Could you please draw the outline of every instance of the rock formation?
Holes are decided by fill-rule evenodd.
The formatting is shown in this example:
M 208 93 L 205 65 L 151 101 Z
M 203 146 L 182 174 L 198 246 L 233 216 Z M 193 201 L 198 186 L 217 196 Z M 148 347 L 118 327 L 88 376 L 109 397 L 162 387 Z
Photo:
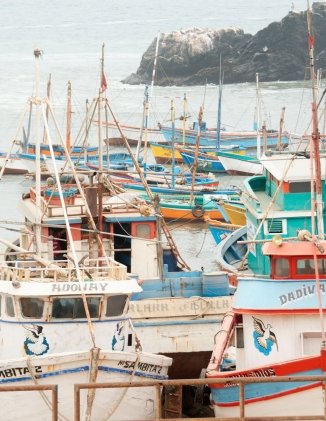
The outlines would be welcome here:
M 194 28 L 182 31 L 176 31 L 166 34 L 161 34 L 159 44 L 158 62 L 156 70 L 155 84 L 161 86 L 178 85 L 198 85 L 208 83 L 218 84 L 221 58 L 223 77 L 224 83 L 239 83 L 255 81 L 255 74 L 259 73 L 259 81 L 283 81 L 302 80 L 308 77 L 309 63 L 307 51 L 308 45 L 306 12 L 296 12 L 292 11 L 279 22 L 274 22 L 254 35 L 244 33 L 242 29 L 232 28 L 219 30 Z M 313 3 L 313 27 L 316 68 L 326 69 L 326 2 Z M 149 84 L 151 80 L 155 53 L 156 39 L 154 39 L 142 58 L 140 65 L 137 71 L 121 82 L 130 84 Z

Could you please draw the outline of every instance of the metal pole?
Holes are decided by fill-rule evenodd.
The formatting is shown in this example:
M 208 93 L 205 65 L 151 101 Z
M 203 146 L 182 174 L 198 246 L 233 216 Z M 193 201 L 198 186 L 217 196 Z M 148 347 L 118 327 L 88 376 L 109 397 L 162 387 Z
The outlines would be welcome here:
M 74 387 L 74 421 L 80 421 L 80 388 L 78 384 L 75 384 Z

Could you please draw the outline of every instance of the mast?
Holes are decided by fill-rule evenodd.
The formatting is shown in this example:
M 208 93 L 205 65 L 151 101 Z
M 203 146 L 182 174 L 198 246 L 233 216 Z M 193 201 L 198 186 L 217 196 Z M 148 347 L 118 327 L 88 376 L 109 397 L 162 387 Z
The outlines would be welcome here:
M 42 55 L 42 51 L 38 49 L 34 49 L 35 65 L 35 96 L 31 100 L 36 106 L 36 133 L 35 156 L 36 173 L 35 176 L 36 200 L 37 215 L 35 215 L 36 219 L 35 232 L 35 239 L 36 253 L 39 254 L 41 253 L 41 248 L 42 244 L 41 237 L 41 169 L 40 162 L 41 164 L 40 147 L 40 111 L 41 100 L 39 96 L 39 59 Z
M 192 173 L 192 180 L 190 198 L 190 204 L 193 202 L 194 198 L 194 191 L 195 179 L 197 171 L 198 159 L 198 154 L 200 141 L 203 112 L 203 108 L 201 105 L 198 118 L 198 128 L 196 140 L 195 150 L 194 163 Z
M 174 102 L 172 98 L 171 100 L 171 122 L 172 128 L 171 143 L 172 161 L 171 165 L 172 173 L 172 189 L 176 188 L 175 187 L 175 147 L 174 143 L 175 139 L 175 113 Z
M 220 145 L 221 117 L 221 109 L 222 89 L 222 82 L 221 63 L 221 55 L 220 58 L 220 66 L 219 85 L 219 92 L 218 101 L 217 118 L 216 137 L 216 149 L 219 150 L 220 150 Z
M 50 101 L 51 93 L 51 74 L 49 74 L 49 76 L 47 84 L 47 97 Z M 44 137 L 43 135 L 44 140 L 43 140 L 46 145 L 48 142 L 46 131 L 44 128 Z M 46 121 L 48 121 L 49 115 L 49 108 L 47 104 L 46 109 Z M 29 137 L 28 135 L 27 137 Z
M 323 239 L 324 237 L 323 214 L 322 188 L 321 179 L 321 170 L 319 146 L 320 142 L 320 135 L 318 127 L 317 97 L 317 88 L 314 60 L 314 38 L 312 34 L 312 13 L 308 2 L 307 18 L 308 30 L 308 47 L 309 53 L 310 73 L 312 93 L 312 136 L 311 134 L 315 172 L 315 180 L 316 198 L 315 202 L 317 221 L 317 234 L 318 238 Z
M 279 131 L 278 135 L 277 150 L 281 150 L 282 148 L 282 135 L 284 127 L 284 123 L 285 107 L 282 107 L 282 110 L 280 120 Z
M 154 84 L 155 78 L 156 69 L 158 54 L 159 43 L 160 37 L 160 30 L 157 35 L 156 46 L 154 60 L 152 73 L 151 88 L 150 92 L 150 96 L 152 99 L 153 93 Z
M 67 96 L 67 102 L 66 121 L 66 146 L 68 151 L 70 151 L 71 147 L 71 83 L 72 82 L 68 81 Z
M 185 137 L 186 127 L 186 121 L 187 115 L 186 117 L 187 102 L 186 93 L 184 93 L 183 104 L 183 112 L 182 129 L 182 141 L 183 147 L 185 147 L 185 143 L 186 135 Z
M 98 103 L 98 131 L 99 153 L 99 162 L 98 185 L 98 229 L 100 233 L 103 231 L 103 149 L 102 126 L 102 109 L 103 95 L 107 87 L 107 84 L 104 71 L 104 51 L 105 45 L 103 42 L 102 46 L 101 63 L 101 85 L 99 90 Z M 99 238 L 98 242 L 99 246 L 99 257 L 102 257 L 102 247 L 101 249 L 102 238 Z
M 257 134 L 257 159 L 260 159 L 261 153 L 261 147 L 260 128 L 260 106 L 259 87 L 259 76 L 257 72 L 256 74 L 256 112 L 257 128 L 256 126 Z
M 140 134 L 139 139 L 137 145 L 135 157 L 138 163 L 138 161 L 140 152 L 143 136 L 144 129 L 145 123 L 145 118 L 148 107 L 149 96 L 148 91 L 148 85 L 145 85 L 144 95 L 143 106 L 142 121 L 140 130 Z

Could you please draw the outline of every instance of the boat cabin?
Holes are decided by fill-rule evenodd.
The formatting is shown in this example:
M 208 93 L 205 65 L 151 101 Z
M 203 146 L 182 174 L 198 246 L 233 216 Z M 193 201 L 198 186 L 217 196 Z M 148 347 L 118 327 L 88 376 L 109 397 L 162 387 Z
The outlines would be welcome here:
M 141 288 L 134 279 L 126 280 L 107 280 L 103 277 L 82 282 L 75 281 L 62 281 L 57 282 L 52 278 L 44 277 L 44 268 L 37 271 L 39 276 L 37 282 L 26 282 L 27 276 L 23 276 L 29 269 L 9 269 L 1 266 L 0 301 L 0 326 L 1 330 L 0 357 L 2 359 L 65 352 L 76 352 L 91 349 L 92 343 L 90 329 L 93 330 L 96 340 L 96 346 L 102 349 L 125 351 L 135 350 L 136 338 L 129 317 L 127 313 L 131 294 L 140 292 Z M 81 291 L 84 292 L 91 322 L 90 328 Z
M 314 255 L 315 253 L 318 264 L 318 274 L 321 279 L 326 279 L 326 254 L 321 250 L 325 250 L 326 242 L 321 242 L 319 249 L 312 243 L 307 241 L 289 242 L 284 242 L 280 245 L 275 244 L 273 241 L 264 244 L 263 249 L 263 254 L 270 257 L 271 277 L 273 279 L 314 279 L 316 274 Z
M 154 277 L 159 275 L 158 260 L 159 246 L 156 240 L 157 238 L 156 225 L 157 219 L 149 205 L 137 198 L 135 194 L 125 193 L 113 196 L 108 192 L 104 192 L 102 212 L 99 217 L 99 207 L 98 190 L 96 184 L 83 187 L 87 203 L 96 224 L 102 234 L 101 239 L 107 256 L 126 266 L 129 273 L 138 274 L 141 278 Z M 37 220 L 37 213 L 42 221 L 42 256 L 51 260 L 64 260 L 70 251 L 67 231 L 58 191 L 54 187 L 42 186 L 41 211 L 37 210 L 35 189 L 31 188 L 29 193 L 24 196 L 20 208 L 27 224 L 30 224 L 30 234 L 26 233 L 22 234 L 20 240 L 20 246 L 31 252 L 35 249 L 35 235 L 34 231 Z M 64 199 L 76 251 L 79 259 L 89 256 L 95 258 L 101 255 L 97 237 L 93 232 L 86 210 L 86 205 L 83 198 L 77 191 L 76 185 L 63 185 Z M 165 263 L 169 264 L 169 270 L 175 270 L 172 254 L 168 250 L 164 251 Z

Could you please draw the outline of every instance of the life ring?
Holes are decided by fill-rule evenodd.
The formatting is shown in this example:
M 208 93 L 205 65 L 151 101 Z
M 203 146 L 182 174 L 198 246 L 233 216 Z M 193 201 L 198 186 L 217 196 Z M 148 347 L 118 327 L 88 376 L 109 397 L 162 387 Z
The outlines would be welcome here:
M 203 217 L 205 213 L 204 208 L 200 205 L 195 205 L 192 209 L 192 214 L 195 218 L 199 218 Z

